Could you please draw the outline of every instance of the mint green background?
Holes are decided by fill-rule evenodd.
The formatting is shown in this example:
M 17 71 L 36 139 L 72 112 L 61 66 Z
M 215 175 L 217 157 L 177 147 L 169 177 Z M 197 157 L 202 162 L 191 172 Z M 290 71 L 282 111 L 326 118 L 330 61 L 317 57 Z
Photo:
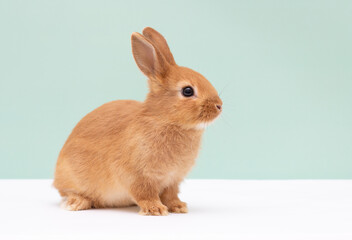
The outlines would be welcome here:
M 102 104 L 115 99 L 132 99 L 143 100 L 147 91 L 146 80 L 137 68 L 131 55 L 130 36 L 133 31 L 140 31 L 146 26 L 152 26 L 165 35 L 178 63 L 192 68 L 204 74 L 221 93 L 224 103 L 224 116 L 207 130 L 198 162 L 189 177 L 196 178 L 273 179 L 310 178 L 352 178 L 352 1 L 154 1 L 74 1 L 50 0 L 30 1 L 0 0 L 0 178 L 52 178 L 58 152 L 75 124 L 87 113 Z

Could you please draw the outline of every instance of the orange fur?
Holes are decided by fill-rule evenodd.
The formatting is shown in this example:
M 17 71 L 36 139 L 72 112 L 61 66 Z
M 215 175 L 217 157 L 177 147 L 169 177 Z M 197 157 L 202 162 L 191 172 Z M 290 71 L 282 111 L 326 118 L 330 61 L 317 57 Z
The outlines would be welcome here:
M 213 86 L 200 74 L 190 69 L 176 65 L 175 61 L 163 36 L 152 28 L 144 28 L 143 35 L 136 33 L 132 34 L 132 47 L 133 55 L 140 70 L 147 76 L 150 90 L 145 101 L 121 100 L 109 102 L 96 109 L 84 117 L 75 127 L 63 147 L 59 155 L 56 168 L 54 184 L 62 196 L 66 198 L 66 207 L 70 210 L 81 210 L 93 207 L 119 207 L 137 204 L 141 209 L 140 213 L 144 215 L 165 215 L 169 212 L 184 213 L 188 212 L 186 203 L 180 201 L 178 197 L 178 188 L 179 184 L 194 165 L 200 146 L 203 129 L 199 127 L 212 121 L 220 114 L 222 102 Z M 184 86 L 192 86 L 195 91 L 195 96 L 189 97 L 182 96 L 181 91 Z

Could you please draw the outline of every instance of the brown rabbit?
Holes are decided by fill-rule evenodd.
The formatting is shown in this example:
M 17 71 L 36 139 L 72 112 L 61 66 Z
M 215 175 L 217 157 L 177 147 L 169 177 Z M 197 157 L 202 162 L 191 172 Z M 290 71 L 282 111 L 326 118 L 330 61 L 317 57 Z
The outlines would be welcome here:
M 137 204 L 140 208 L 140 215 L 166 215 L 170 212 L 183 213 L 188 212 L 187 205 L 178 198 L 179 185 L 194 164 L 198 153 L 204 128 L 221 114 L 222 102 L 217 92 L 207 79 L 200 74 L 188 68 L 176 65 L 175 61 L 164 37 L 154 29 L 148 27 L 143 30 L 143 35 L 134 32 L 131 38 L 133 56 L 140 70 L 147 76 L 150 90 L 145 101 L 123 100 L 109 102 L 96 109 L 84 117 L 75 127 L 63 147 L 59 155 L 56 168 L 54 184 L 64 198 L 65 207 L 69 210 L 79 210 L 104 207 L 119 207 Z

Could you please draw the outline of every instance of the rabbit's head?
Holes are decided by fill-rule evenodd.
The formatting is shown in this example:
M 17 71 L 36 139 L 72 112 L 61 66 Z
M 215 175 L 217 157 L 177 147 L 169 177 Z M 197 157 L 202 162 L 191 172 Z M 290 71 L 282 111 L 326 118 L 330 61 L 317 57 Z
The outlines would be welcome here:
M 160 33 L 148 27 L 143 30 L 143 35 L 138 33 L 133 33 L 131 39 L 133 56 L 139 68 L 148 78 L 150 91 L 145 102 L 145 113 L 153 116 L 157 116 L 159 120 L 168 123 L 178 125 L 185 128 L 195 128 L 202 129 L 216 119 L 220 114 L 222 110 L 222 102 L 216 90 L 206 78 L 197 72 L 188 68 L 179 66 L 176 63 L 165 39 Z

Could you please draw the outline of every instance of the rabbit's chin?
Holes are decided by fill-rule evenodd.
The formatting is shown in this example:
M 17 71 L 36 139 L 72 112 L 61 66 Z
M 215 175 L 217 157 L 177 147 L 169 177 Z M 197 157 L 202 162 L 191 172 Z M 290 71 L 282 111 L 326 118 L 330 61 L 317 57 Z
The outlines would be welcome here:
M 213 120 L 205 122 L 199 123 L 195 126 L 195 129 L 199 130 L 203 130 L 204 129 L 214 122 L 218 117 L 214 118 Z

